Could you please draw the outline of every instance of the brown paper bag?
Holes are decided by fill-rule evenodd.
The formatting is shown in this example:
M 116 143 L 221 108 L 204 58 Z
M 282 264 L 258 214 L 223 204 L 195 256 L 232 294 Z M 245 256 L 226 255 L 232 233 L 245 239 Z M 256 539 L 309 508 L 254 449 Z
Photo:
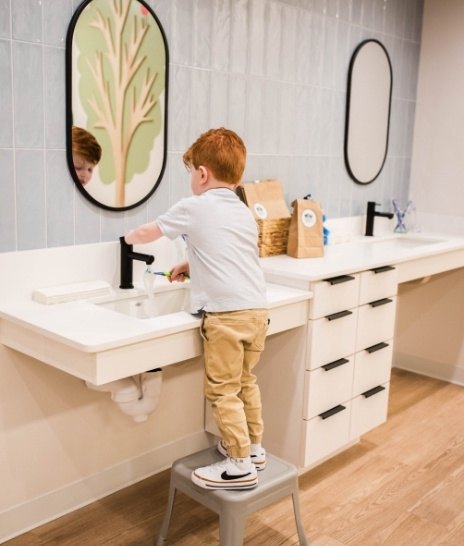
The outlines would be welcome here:
M 290 212 L 285 201 L 283 187 L 281 182 L 277 180 L 266 179 L 260 181 L 244 183 L 237 188 L 238 195 L 251 210 L 254 217 L 258 225 L 259 233 L 258 248 L 260 257 L 264 257 L 285 254 L 287 246 L 288 232 L 290 221 Z
M 247 182 L 239 186 L 237 192 L 241 198 L 248 206 L 251 210 L 256 220 L 267 220 L 281 218 L 290 218 L 290 212 L 285 201 L 283 187 L 280 181 L 267 179 L 254 182 Z
M 299 199 L 292 202 L 293 211 L 290 223 L 289 233 L 287 245 L 287 255 L 297 258 L 305 258 L 320 257 L 324 255 L 323 236 L 323 216 L 321 208 L 318 202 L 311 199 Z

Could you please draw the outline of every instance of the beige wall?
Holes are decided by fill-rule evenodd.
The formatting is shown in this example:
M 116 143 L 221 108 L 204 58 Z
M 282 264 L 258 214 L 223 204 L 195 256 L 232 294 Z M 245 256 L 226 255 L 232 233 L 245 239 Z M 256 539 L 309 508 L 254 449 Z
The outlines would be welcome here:
M 460 0 L 425 0 L 424 18 L 420 60 L 412 164 L 410 194 L 416 203 L 418 212 L 439 215 L 445 215 L 464 218 L 464 151 L 463 147 L 464 121 L 464 2 Z

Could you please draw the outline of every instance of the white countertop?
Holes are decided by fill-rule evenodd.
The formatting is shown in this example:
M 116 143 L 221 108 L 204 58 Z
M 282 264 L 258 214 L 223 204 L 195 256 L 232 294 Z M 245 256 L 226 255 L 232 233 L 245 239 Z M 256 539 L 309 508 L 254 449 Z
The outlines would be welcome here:
M 155 317 L 142 319 L 116 312 L 95 304 L 95 301 L 76 301 L 51 305 L 46 305 L 30 300 L 0 306 L 0 318 L 22 325 L 47 338 L 62 342 L 81 351 L 89 353 L 103 351 L 165 336 L 184 331 L 198 328 L 201 322 L 199 318 L 183 311 Z M 312 293 L 279 285 L 267 284 L 268 308 L 272 309 L 285 305 L 310 299 Z M 124 297 L 133 297 L 144 293 L 142 289 L 124 290 Z M 113 297 L 120 295 L 122 291 L 116 290 Z
M 300 259 L 282 255 L 264 258 L 260 260 L 264 271 L 270 281 L 276 282 L 275 278 L 285 276 L 289 280 L 312 282 L 332 277 L 375 268 L 386 265 L 393 265 L 464 249 L 464 238 L 433 233 L 410 233 L 403 235 L 390 235 L 382 237 L 358 237 L 349 242 L 325 247 L 323 257 L 317 258 Z M 404 246 L 400 244 L 399 240 L 403 240 Z

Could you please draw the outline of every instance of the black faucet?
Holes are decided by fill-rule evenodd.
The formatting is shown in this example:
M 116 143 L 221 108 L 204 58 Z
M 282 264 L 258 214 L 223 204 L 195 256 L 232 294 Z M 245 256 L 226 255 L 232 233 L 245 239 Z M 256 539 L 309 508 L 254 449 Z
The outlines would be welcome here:
M 120 236 L 120 250 L 121 254 L 120 258 L 120 289 L 129 289 L 134 288 L 133 283 L 133 260 L 137 260 L 142 261 L 149 265 L 153 263 L 155 259 L 153 255 L 150 255 L 141 253 L 133 252 L 133 245 L 126 244 L 124 237 Z
M 365 233 L 366 236 L 373 236 L 374 220 L 376 216 L 389 218 L 393 218 L 393 213 L 381 212 L 376 211 L 377 202 L 369 201 L 367 204 L 367 213 Z

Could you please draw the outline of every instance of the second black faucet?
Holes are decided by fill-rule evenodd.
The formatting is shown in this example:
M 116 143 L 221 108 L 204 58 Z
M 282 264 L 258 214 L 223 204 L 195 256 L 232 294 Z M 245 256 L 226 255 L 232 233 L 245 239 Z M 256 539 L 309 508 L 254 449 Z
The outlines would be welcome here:
M 376 216 L 381 217 L 385 217 L 390 219 L 394 217 L 393 213 L 381 212 L 376 211 L 377 203 L 370 200 L 367 204 L 367 210 L 366 221 L 365 236 L 373 236 L 374 224 L 374 220 Z

